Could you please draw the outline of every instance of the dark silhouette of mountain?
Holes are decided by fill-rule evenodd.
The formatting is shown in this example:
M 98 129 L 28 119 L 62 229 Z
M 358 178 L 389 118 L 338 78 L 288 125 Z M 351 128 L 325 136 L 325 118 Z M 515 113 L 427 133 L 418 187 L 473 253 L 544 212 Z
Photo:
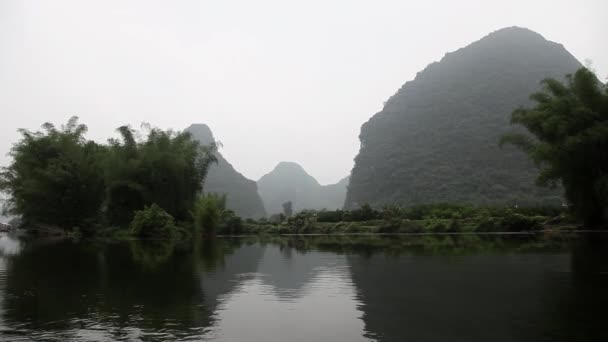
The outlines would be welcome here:
M 264 217 L 266 214 L 263 203 L 258 193 L 256 182 L 248 179 L 234 169 L 234 168 L 218 151 L 217 155 L 218 163 L 211 166 L 204 187 L 204 193 L 222 193 L 227 195 L 227 207 L 232 210 L 238 215 L 245 218 L 257 218 Z M 212 133 L 208 126 L 203 124 L 193 124 L 184 131 L 188 132 L 203 145 L 208 144 L 215 141 Z
M 519 106 L 529 104 L 529 95 L 540 88 L 538 82 L 547 77 L 562 78 L 582 66 L 562 45 L 548 41 L 538 34 L 527 29 L 512 27 L 496 31 L 462 49 L 446 54 L 441 61 L 430 64 L 411 81 L 406 83 L 385 104 L 383 109 L 362 126 L 360 135 L 361 147 L 352 172 L 346 200 L 346 207 L 351 208 L 367 203 L 377 206 L 393 203 L 407 205 L 442 202 L 453 202 L 479 204 L 493 204 L 560 203 L 561 189 L 542 189 L 534 184 L 538 171 L 526 155 L 513 147 L 499 148 L 498 143 L 501 135 L 514 129 L 510 124 L 510 113 Z
M 335 184 L 323 186 L 313 177 L 308 174 L 301 166 L 296 163 L 290 162 L 281 162 L 269 173 L 265 175 L 258 180 L 258 189 L 263 201 L 268 214 L 274 214 L 283 212 L 282 204 L 288 201 L 292 202 L 295 211 L 300 211 L 306 209 L 313 209 L 317 210 L 326 209 L 331 210 L 342 208 L 346 192 L 346 186 L 348 182 L 348 177 Z

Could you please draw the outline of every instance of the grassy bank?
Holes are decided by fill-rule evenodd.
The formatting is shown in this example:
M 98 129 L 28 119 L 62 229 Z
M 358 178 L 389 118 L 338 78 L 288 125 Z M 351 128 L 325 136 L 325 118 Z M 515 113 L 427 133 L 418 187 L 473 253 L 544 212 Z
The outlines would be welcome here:
M 366 206 L 356 210 L 318 211 L 305 211 L 288 218 L 281 215 L 269 219 L 247 220 L 239 227 L 234 227 L 229 231 L 219 231 L 218 234 L 250 234 L 254 235 L 265 234 L 387 234 L 410 233 L 470 233 L 513 232 L 524 232 L 548 230 L 572 230 L 580 228 L 580 223 L 573 219 L 563 208 L 549 207 L 520 208 L 494 207 L 479 207 L 443 204 L 406 208 L 393 206 L 376 209 Z

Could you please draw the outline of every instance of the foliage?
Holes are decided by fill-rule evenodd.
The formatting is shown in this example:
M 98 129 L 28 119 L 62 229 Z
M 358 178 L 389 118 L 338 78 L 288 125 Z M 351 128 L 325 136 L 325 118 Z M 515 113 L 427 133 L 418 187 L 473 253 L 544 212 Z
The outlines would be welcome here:
M 216 162 L 215 153 L 217 147 L 213 145 L 200 147 L 198 143 L 192 140 L 189 133 L 179 133 L 147 127 L 146 139 L 138 142 L 135 137 L 139 134 L 126 125 L 118 129 L 123 141 L 113 139 L 109 141 L 108 154 L 104 164 L 104 171 L 107 187 L 107 204 L 106 213 L 111 223 L 122 224 L 130 220 L 134 211 L 155 202 L 179 221 L 188 220 L 196 195 L 202 191 L 202 185 L 211 164 Z
M 224 195 L 212 194 L 207 194 L 199 197 L 195 203 L 193 217 L 194 220 L 195 234 L 203 233 L 205 235 L 211 236 L 215 235 L 218 230 L 222 213 L 225 208 L 226 198 Z
M 394 206 L 388 206 L 378 210 L 366 206 L 362 211 L 368 214 L 362 215 L 358 210 L 352 211 L 347 210 L 325 211 L 304 211 L 294 216 L 285 223 L 282 219 L 250 221 L 243 225 L 243 234 L 282 234 L 286 233 L 297 234 L 311 233 L 320 234 L 342 234 L 363 233 L 367 234 L 380 233 L 386 234 L 405 233 L 446 233 L 475 232 L 527 232 L 545 229 L 570 230 L 576 227 L 577 221 L 573 221 L 566 213 L 564 208 L 558 207 L 478 207 L 463 205 L 439 204 L 435 205 L 425 205 L 406 208 Z
M 130 231 L 133 236 L 144 238 L 167 238 L 174 237 L 178 230 L 173 217 L 163 209 L 154 203 L 153 205 L 147 206 L 142 210 L 135 211 L 133 220 L 129 226 Z
M 291 229 L 293 233 L 299 234 L 304 233 L 309 233 L 313 231 L 315 227 L 317 220 L 316 214 L 313 212 L 307 211 L 303 211 L 289 218 L 288 219 L 288 225 Z
M 2 169 L 0 176 L 0 190 L 9 194 L 10 213 L 21 216 L 25 222 L 32 224 L 42 224 L 59 226 L 68 229 L 79 226 L 85 226 L 97 218 L 98 210 L 103 200 L 104 182 L 99 163 L 105 153 L 105 148 L 83 138 L 88 128 L 78 122 L 78 117 L 72 117 L 67 124 L 58 129 L 51 123 L 44 123 L 42 131 L 19 130 L 23 138 L 14 145 L 10 153 L 13 160 L 10 166 Z
M 200 146 L 188 134 L 145 127 L 145 132 L 137 132 L 126 126 L 120 127 L 121 140 L 110 139 L 107 145 L 100 145 L 85 139 L 87 127 L 78 123 L 77 117 L 73 117 L 60 130 L 50 123 L 45 123 L 42 131 L 33 132 L 21 129 L 22 138 L 11 150 L 12 164 L 0 172 L 0 190 L 9 195 L 9 212 L 22 218 L 24 224 L 71 230 L 75 228 L 82 232 L 89 232 L 100 227 L 100 222 L 125 227 L 133 220 L 134 212 L 155 204 L 180 222 L 189 220 L 196 196 L 202 191 L 202 185 L 211 164 L 215 162 L 216 145 Z
M 511 134 L 503 136 L 501 143 L 509 143 L 515 145 L 525 151 L 541 170 L 537 180 L 537 184 L 554 186 L 561 183 L 565 190 L 566 197 L 571 204 L 573 211 L 589 225 L 596 225 L 608 220 L 608 88 L 598 80 L 592 72 L 585 68 L 581 68 L 573 75 L 568 75 L 566 85 L 554 79 L 545 79 L 542 83 L 544 87 L 542 91 L 535 93 L 530 97 L 536 102 L 533 108 L 520 108 L 512 113 L 512 123 L 524 126 L 536 139 L 522 134 Z
M 323 210 L 318 212 L 317 215 L 317 221 L 320 222 L 334 222 L 334 223 L 338 222 L 343 221 L 343 217 L 344 211 L 339 209 L 338 210 L 332 211 Z
M 370 204 L 364 203 L 360 208 L 353 210 L 350 211 L 350 220 L 355 221 L 367 221 L 379 218 L 379 213 L 369 205 Z
M 236 235 L 241 234 L 244 230 L 244 226 L 242 218 L 236 215 L 234 211 L 230 210 L 222 210 L 220 217 L 218 228 L 218 233 L 225 235 Z
M 538 89 L 538 82 L 547 76 L 560 77 L 579 68 L 581 64 L 561 46 L 546 40 L 536 33 L 521 28 L 508 28 L 494 33 L 462 49 L 446 55 L 440 62 L 431 64 L 417 75 L 415 80 L 406 83 L 387 102 L 383 109 L 361 127 L 361 148 L 352 171 L 345 207 L 350 210 L 366 202 L 377 208 L 387 204 L 395 204 L 406 207 L 421 204 L 432 204 L 444 202 L 461 203 L 484 206 L 497 205 L 529 205 L 537 203 L 560 205 L 562 201 L 560 189 L 547 189 L 536 186 L 534 182 L 538 172 L 523 152 L 511 147 L 501 151 L 496 144 L 501 135 L 509 131 L 509 115 L 517 106 L 526 103 L 529 94 Z

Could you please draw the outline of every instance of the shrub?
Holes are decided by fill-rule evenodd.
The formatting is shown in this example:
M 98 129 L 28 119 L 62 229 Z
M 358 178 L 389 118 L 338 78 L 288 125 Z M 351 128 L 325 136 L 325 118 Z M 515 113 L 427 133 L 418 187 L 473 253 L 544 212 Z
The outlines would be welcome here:
M 177 234 L 178 230 L 171 215 L 154 203 L 150 206 L 145 207 L 143 210 L 136 211 L 133 219 L 129 227 L 132 235 L 143 238 L 168 238 L 173 237 Z
M 323 210 L 317 213 L 317 221 L 320 222 L 330 222 L 335 223 L 339 222 L 343 220 L 343 216 L 344 210 L 340 210 L 330 211 Z
M 397 218 L 393 218 L 391 219 L 385 220 L 379 228 L 378 231 L 380 233 L 386 233 L 384 234 L 393 233 L 398 233 L 400 229 L 401 224 L 401 220 Z
M 352 221 L 368 221 L 376 219 L 379 217 L 379 213 L 370 206 L 369 204 L 365 203 L 359 209 L 353 210 L 351 212 Z
M 197 234 L 202 233 L 205 235 L 214 235 L 217 231 L 219 226 L 221 215 L 223 210 L 222 206 L 225 201 L 224 197 L 221 197 L 214 194 L 208 194 L 199 197 L 195 204 L 193 216 L 195 232 Z
M 510 211 L 507 211 L 501 221 L 501 223 L 503 230 L 511 232 L 527 231 L 532 230 L 538 228 L 538 221 L 534 217 L 530 217 Z
M 312 232 L 314 230 L 317 219 L 316 214 L 307 211 L 303 211 L 295 215 L 288 219 L 288 224 L 295 234 Z
M 394 205 L 387 205 L 383 207 L 382 207 L 379 213 L 383 220 L 389 220 L 397 218 L 401 218 L 402 214 L 402 208 L 398 206 Z
M 239 217 L 231 210 L 223 210 L 221 213 L 218 228 L 218 232 L 221 234 L 229 235 L 242 234 L 244 230 L 243 220 Z

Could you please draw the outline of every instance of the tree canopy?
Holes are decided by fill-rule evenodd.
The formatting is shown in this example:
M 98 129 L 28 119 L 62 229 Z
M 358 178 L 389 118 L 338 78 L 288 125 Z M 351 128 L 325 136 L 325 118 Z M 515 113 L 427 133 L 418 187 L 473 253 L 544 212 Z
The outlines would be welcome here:
M 566 198 L 570 203 L 573 210 L 588 226 L 608 222 L 608 87 L 600 82 L 590 69 L 582 68 L 572 75 L 568 75 L 565 83 L 549 78 L 542 81 L 543 89 L 530 96 L 536 105 L 529 108 L 522 107 L 512 112 L 512 123 L 525 127 L 533 136 L 514 133 L 503 136 L 501 144 L 509 143 L 519 147 L 527 153 L 540 169 L 537 184 L 554 186 L 562 183 Z
M 146 125 L 143 131 L 138 132 L 127 126 L 118 127 L 121 139 L 110 139 L 106 145 L 98 144 L 85 138 L 87 127 L 79 123 L 77 117 L 72 117 L 60 130 L 50 123 L 44 123 L 42 131 L 20 130 L 23 138 L 11 149 L 12 163 L 0 172 L 0 190 L 8 193 L 10 212 L 23 218 L 24 222 L 36 225 L 50 225 L 70 230 L 75 227 L 89 228 L 95 223 L 104 223 L 125 227 L 132 221 L 135 211 L 156 204 L 179 222 L 190 220 L 195 199 L 202 190 L 204 179 L 211 164 L 216 161 L 215 154 L 217 148 L 215 144 L 203 146 L 191 138 L 189 133 L 159 130 Z
M 81 225 L 95 218 L 104 199 L 104 184 L 101 169 L 101 161 L 106 148 L 84 138 L 88 127 L 78 123 L 77 117 L 72 117 L 67 124 L 58 129 L 52 123 L 44 123 L 42 131 L 19 130 L 23 137 L 11 150 L 10 155 L 13 159 L 12 164 L 0 172 L 0 190 L 7 192 L 10 196 L 8 200 L 9 212 L 16 215 L 21 215 L 25 222 L 70 227 Z

